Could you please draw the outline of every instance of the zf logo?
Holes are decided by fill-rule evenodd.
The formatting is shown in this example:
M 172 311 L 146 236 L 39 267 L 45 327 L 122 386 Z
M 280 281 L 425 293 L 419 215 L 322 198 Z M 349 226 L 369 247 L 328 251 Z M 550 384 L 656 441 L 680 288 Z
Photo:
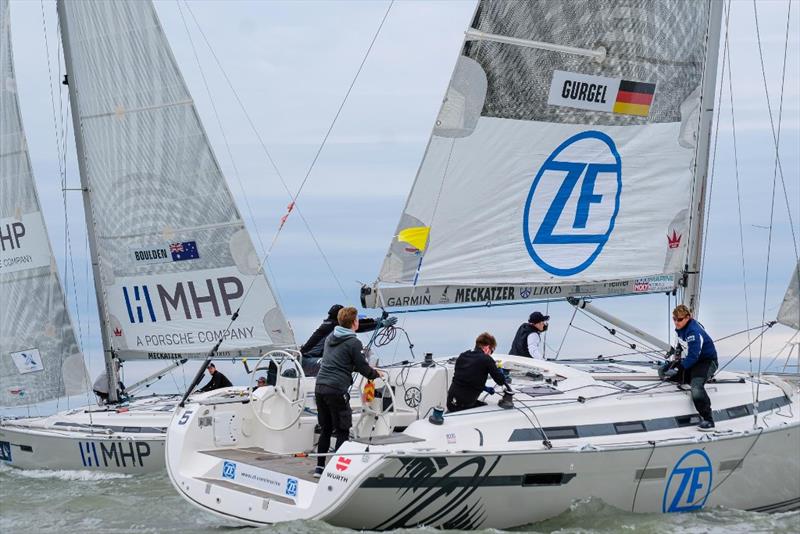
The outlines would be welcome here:
M 688 452 L 682 456 L 673 469 L 668 479 L 663 498 L 662 507 L 662 512 L 685 512 L 699 509 L 703 507 L 710 493 L 712 484 L 712 466 L 709 458 L 704 451 L 696 449 Z
M 236 473 L 236 463 L 228 461 L 224 461 L 223 465 L 222 474 L 223 478 L 231 479 L 235 479 Z
M 287 496 L 296 497 L 297 495 L 298 485 L 298 481 L 293 478 L 288 478 L 285 492 Z
M 538 171 L 526 200 L 523 222 L 523 234 L 528 253 L 536 264 L 547 272 L 557 276 L 569 276 L 582 272 L 595 261 L 611 235 L 619 208 L 622 185 L 622 163 L 614 141 L 607 134 L 597 131 L 586 131 L 570 137 L 554 150 Z

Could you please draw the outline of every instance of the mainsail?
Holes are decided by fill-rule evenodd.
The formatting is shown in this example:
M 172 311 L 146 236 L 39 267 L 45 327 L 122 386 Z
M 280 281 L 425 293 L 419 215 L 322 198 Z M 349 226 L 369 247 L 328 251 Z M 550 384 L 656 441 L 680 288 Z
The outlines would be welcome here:
M 783 300 L 777 318 L 777 322 L 800 331 L 800 261 L 798 261 Z
M 415 181 L 375 286 L 362 291 L 366 306 L 400 306 L 669 291 L 675 288 L 687 261 L 690 208 L 700 124 L 700 99 L 707 53 L 706 45 L 711 3 L 678 0 L 636 0 L 620 3 L 597 0 L 508 2 L 481 0 L 469 29 Z
M 222 353 L 241 354 L 294 345 L 293 334 L 260 267 L 260 261 L 217 162 L 151 2 L 139 1 L 59 2 L 59 13 L 64 40 L 82 181 L 84 186 L 90 241 L 97 264 L 95 275 L 106 347 L 124 359 L 151 358 L 203 357 L 222 338 Z M 239 309 L 238 319 L 231 324 L 232 315 Z
M 8 0 L 0 0 L 0 405 L 8 406 L 34 403 L 66 395 L 72 395 L 84 392 L 86 387 L 86 371 L 82 354 L 77 344 L 44 222 L 33 177 L 17 96 L 10 28 L 10 10 Z

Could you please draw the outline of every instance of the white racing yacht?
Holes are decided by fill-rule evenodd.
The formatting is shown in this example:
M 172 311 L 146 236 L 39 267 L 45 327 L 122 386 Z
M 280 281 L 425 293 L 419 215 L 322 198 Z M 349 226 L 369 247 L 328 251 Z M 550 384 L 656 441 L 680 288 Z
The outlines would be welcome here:
M 293 334 L 275 298 L 256 251 L 219 166 L 151 2 L 144 1 L 88 2 L 64 0 L 57 4 L 79 166 L 110 401 L 106 406 L 84 406 L 45 417 L 3 418 L 0 422 L 0 462 L 22 468 L 89 469 L 141 474 L 163 469 L 165 432 L 179 398 L 168 396 L 133 397 L 125 402 L 117 396 L 118 375 L 115 361 L 173 361 L 168 367 L 125 389 L 125 394 L 134 395 L 187 359 L 215 357 L 237 359 L 295 345 Z M 0 101 L 2 114 L 0 124 L 0 225 L 0 406 L 23 406 L 62 396 L 87 392 L 86 371 L 70 320 L 35 190 L 14 81 L 8 0 L 0 0 Z
M 494 354 L 511 379 L 512 398 L 487 397 L 488 406 L 441 415 L 454 369 L 454 356 L 389 367 L 373 401 L 361 403 L 358 380 L 351 391 L 355 422 L 350 440 L 330 457 L 321 478 L 315 478 L 313 386 L 292 354 L 273 351 L 258 366 L 273 358 L 280 369 L 276 387 L 253 391 L 247 398 L 190 400 L 178 408 L 167 432 L 166 465 L 174 486 L 190 503 L 232 521 L 256 526 L 308 518 L 350 528 L 376 530 L 424 526 L 449 529 L 510 528 L 555 516 L 579 499 L 598 497 L 615 507 L 636 512 L 681 512 L 716 506 L 775 512 L 800 506 L 800 398 L 797 387 L 777 377 L 719 370 L 707 386 L 717 427 L 704 433 L 687 389 L 659 380 L 658 369 L 670 345 L 588 304 L 588 297 L 664 293 L 698 312 L 709 147 L 723 6 L 721 1 L 587 0 L 572 2 L 483 0 L 478 3 L 417 176 L 376 283 L 361 290 L 366 307 L 462 306 L 571 297 L 570 303 L 636 338 L 641 351 L 658 363 L 607 359 L 546 361 Z M 779 315 L 784 325 L 796 324 L 796 287 L 789 320 Z

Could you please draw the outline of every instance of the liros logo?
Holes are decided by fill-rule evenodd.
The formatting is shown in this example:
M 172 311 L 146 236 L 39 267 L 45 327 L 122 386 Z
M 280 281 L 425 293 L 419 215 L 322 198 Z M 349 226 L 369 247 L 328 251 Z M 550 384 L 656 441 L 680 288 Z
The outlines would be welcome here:
M 224 461 L 222 470 L 222 474 L 223 478 L 231 479 L 231 480 L 235 479 L 236 475 L 236 463 L 228 461 Z
M 668 479 L 663 498 L 662 507 L 662 512 L 685 512 L 699 509 L 703 507 L 711 491 L 713 474 L 711 462 L 704 450 L 694 449 L 684 454 L 675 465 Z
M 534 180 L 526 200 L 523 221 L 523 234 L 527 250 L 534 262 L 548 273 L 558 276 L 569 276 L 582 272 L 596 260 L 613 231 L 616 217 L 619 211 L 622 186 L 622 162 L 614 141 L 607 134 L 597 131 L 585 131 L 571 137 L 558 146 L 543 163 Z

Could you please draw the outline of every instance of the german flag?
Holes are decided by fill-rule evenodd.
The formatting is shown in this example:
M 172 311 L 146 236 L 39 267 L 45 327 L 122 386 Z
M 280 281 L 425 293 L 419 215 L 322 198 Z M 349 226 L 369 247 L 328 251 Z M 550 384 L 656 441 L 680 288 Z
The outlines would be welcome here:
M 648 117 L 655 90 L 655 84 L 649 83 L 621 80 L 616 100 L 613 109 L 614 113 L 642 116 Z

